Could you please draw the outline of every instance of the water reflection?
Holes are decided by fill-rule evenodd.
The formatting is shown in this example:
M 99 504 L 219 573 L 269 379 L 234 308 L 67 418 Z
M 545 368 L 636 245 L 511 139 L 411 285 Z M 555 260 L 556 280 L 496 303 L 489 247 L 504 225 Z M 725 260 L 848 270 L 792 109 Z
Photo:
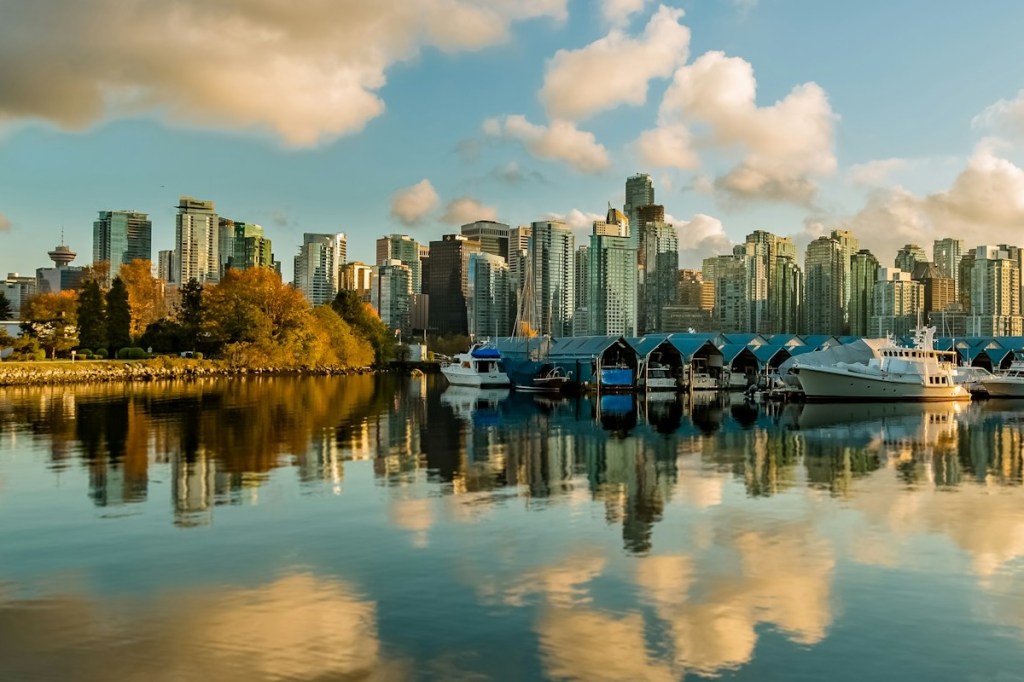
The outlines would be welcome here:
M 443 676 L 579 679 L 678 679 L 751 667 L 753 677 L 770 678 L 779 667 L 756 668 L 766 648 L 769 661 L 820 649 L 826 662 L 845 641 L 847 658 L 865 666 L 858 647 L 881 626 L 849 615 L 916 596 L 911 608 L 889 608 L 890 636 L 942 638 L 929 624 L 955 631 L 965 649 L 1008 637 L 1017 646 L 1024 637 L 1024 492 L 1024 404 L 991 401 L 979 404 L 751 405 L 731 396 L 586 396 L 570 399 L 449 388 L 429 377 L 410 379 L 384 376 L 18 389 L 0 390 L 0 512 L 14 521 L 0 528 L 0 678 L 134 679 L 140 670 L 166 669 L 168 679 L 298 679 L 409 676 L 409 665 Z M 968 677 L 962 661 L 932 650 L 929 660 L 899 661 L 910 677 Z M 986 674 L 1020 663 L 1016 646 L 1004 646 Z M 181 549 L 216 558 L 189 576 L 190 561 L 174 562 Z M 84 563 L 91 568 L 68 584 L 60 570 Z M 493 656 L 494 648 L 528 652 L 515 661 Z M 36 575 L 61 582 L 58 590 L 33 584 Z M 852 665 L 850 677 L 870 677 L 872 671 Z M 828 662 L 807 677 L 829 677 Z M 53 517 L 74 530 L 53 529 Z M 223 561 L 224 575 L 207 576 Z

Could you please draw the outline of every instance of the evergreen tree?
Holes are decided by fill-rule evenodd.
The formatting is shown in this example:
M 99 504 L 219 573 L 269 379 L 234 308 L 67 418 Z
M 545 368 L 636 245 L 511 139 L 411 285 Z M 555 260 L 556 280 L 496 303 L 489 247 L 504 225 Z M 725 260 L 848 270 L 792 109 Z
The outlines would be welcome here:
M 371 308 L 361 300 L 358 293 L 350 290 L 340 290 L 331 305 L 342 320 L 349 324 L 357 334 L 370 343 L 374 350 L 375 358 L 375 364 L 379 367 L 383 366 L 394 356 L 395 342 L 394 337 L 391 332 Z
M 85 283 L 79 295 L 78 302 L 78 313 L 79 343 L 80 347 L 94 350 L 107 347 L 107 333 L 106 302 L 98 284 L 94 279 Z
M 181 298 L 179 314 L 179 321 L 183 330 L 183 336 L 186 347 L 181 350 L 195 350 L 198 345 L 203 318 L 203 302 L 204 290 L 202 285 L 193 277 L 181 286 L 180 292 Z
M 13 316 L 13 306 L 6 296 L 4 292 L 0 291 L 0 321 L 10 320 Z
M 131 346 L 132 341 L 130 336 L 131 314 L 127 289 L 123 281 L 118 277 L 113 280 L 111 288 L 106 294 L 107 312 L 107 339 L 113 355 L 118 349 Z

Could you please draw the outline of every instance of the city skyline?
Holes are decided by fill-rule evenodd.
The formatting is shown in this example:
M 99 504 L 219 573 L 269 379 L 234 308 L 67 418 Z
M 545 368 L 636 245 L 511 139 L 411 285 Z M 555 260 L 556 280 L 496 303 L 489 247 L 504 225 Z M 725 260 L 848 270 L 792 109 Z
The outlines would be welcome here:
M 885 264 L 900 246 L 956 236 L 971 244 L 1018 242 L 1012 230 L 1024 222 L 1024 175 L 1019 139 L 1022 106 L 1011 28 L 1024 9 L 1008 1 L 971 9 L 910 2 L 892 7 L 788 7 L 753 2 L 677 3 L 541 0 L 523 5 L 456 2 L 443 23 L 439 2 L 383 3 L 372 16 L 351 7 L 330 8 L 327 22 L 312 9 L 239 15 L 240 9 L 208 15 L 186 1 L 181 17 L 200 16 L 200 28 L 177 26 L 170 12 L 157 6 L 134 14 L 107 0 L 72 5 L 8 6 L 0 10 L 0 61 L 23 65 L 7 71 L 0 105 L 0 238 L 7 247 L 0 268 L 19 272 L 57 242 L 62 228 L 73 251 L 87 255 L 96 211 L 127 209 L 150 214 L 154 253 L 173 247 L 174 199 L 183 194 L 214 201 L 220 214 L 263 226 L 276 247 L 287 279 L 303 233 L 347 233 L 354 259 L 370 260 L 379 235 L 406 232 L 424 244 L 477 219 L 496 219 L 515 227 L 560 216 L 573 228 L 577 243 L 588 238 L 593 217 L 625 203 L 621 177 L 649 171 L 670 221 L 679 228 L 680 267 L 696 267 L 707 256 L 726 252 L 755 229 L 793 238 L 801 253 L 812 238 L 849 228 Z M 136 46 L 160 42 L 107 39 L 120 33 L 164 31 L 182 28 L 180 47 L 136 53 Z M 222 41 L 200 40 L 230 26 L 255 47 L 241 57 L 226 52 Z M 873 49 L 854 58 L 838 46 L 869 33 Z M 357 34 L 362 45 L 382 46 L 373 59 L 336 45 Z M 278 28 L 276 49 L 266 49 L 268 22 Z M 51 41 L 23 41 L 45 27 Z M 168 65 L 183 74 L 181 83 L 167 81 Z M 121 150 L 131 150 L 130 163 L 113 162 Z M 276 71 L 260 52 L 281 57 Z M 964 42 L 971 44 L 952 55 L 945 46 Z M 29 79 L 47 80 L 45 97 Z M 113 77 L 112 63 L 134 64 Z M 63 59 L 64 49 L 76 49 L 81 59 Z M 349 68 L 351 83 L 338 78 L 339 67 Z

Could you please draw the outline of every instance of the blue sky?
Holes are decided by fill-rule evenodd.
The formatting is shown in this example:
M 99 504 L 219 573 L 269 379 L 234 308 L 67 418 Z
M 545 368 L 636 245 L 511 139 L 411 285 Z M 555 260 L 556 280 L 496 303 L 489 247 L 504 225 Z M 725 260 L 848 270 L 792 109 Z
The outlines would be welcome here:
M 155 249 L 172 248 L 174 205 L 180 193 L 214 200 L 221 215 L 263 224 L 288 277 L 302 232 L 346 231 L 351 259 L 372 260 L 375 237 L 397 230 L 427 242 L 479 216 L 517 224 L 563 215 L 584 236 L 589 218 L 623 202 L 624 177 L 641 170 L 655 177 L 657 197 L 678 226 L 685 265 L 693 265 L 756 228 L 794 236 L 800 244 L 835 227 L 849 227 L 885 262 L 901 244 L 959 235 L 967 244 L 1019 242 L 1024 219 L 1024 110 L 1020 2 L 886 2 L 845 3 L 706 0 L 660 3 L 641 0 L 312 0 L 297 5 L 276 0 L 228 0 L 215 6 L 193 0 L 154 4 L 143 0 L 0 0 L 0 271 L 32 272 L 64 232 L 81 265 L 91 260 L 91 225 L 98 210 L 132 208 L 152 215 Z

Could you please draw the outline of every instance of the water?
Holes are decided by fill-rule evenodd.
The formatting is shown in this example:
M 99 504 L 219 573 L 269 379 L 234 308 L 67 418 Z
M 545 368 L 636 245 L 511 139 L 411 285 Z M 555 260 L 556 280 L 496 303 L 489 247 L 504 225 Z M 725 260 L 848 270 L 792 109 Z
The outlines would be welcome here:
M 638 402 L 628 397 L 559 402 L 514 395 L 446 390 L 442 380 L 351 377 L 0 390 L 0 680 L 549 679 L 673 680 L 699 678 L 817 680 L 907 679 L 1014 680 L 1024 677 L 1024 496 L 1021 489 L 1024 403 L 752 407 L 715 400 Z

